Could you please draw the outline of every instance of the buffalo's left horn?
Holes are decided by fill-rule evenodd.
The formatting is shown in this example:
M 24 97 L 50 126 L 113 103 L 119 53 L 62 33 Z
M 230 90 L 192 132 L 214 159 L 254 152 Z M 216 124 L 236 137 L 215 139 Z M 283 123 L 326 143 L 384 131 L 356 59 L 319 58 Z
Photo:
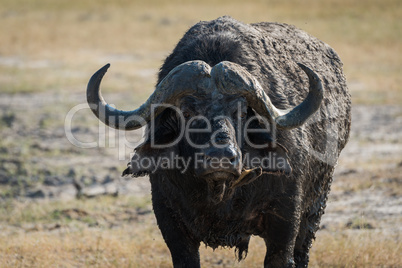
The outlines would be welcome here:
M 191 94 L 197 95 L 199 88 L 206 88 L 198 83 L 206 82 L 204 78 L 210 77 L 210 66 L 204 62 L 200 61 L 190 61 L 182 64 L 174 68 L 158 85 L 153 93 L 144 104 L 137 109 L 130 111 L 124 111 L 116 109 L 107 104 L 100 93 L 100 83 L 110 64 L 105 65 L 92 76 L 87 87 L 87 101 L 92 111 L 100 121 L 113 128 L 124 130 L 134 130 L 141 127 L 151 120 L 151 105 L 168 104 L 174 104 L 179 97 Z M 161 109 L 155 109 L 153 116 L 157 116 L 167 106 L 161 106 Z
M 212 68 L 211 75 L 218 85 L 222 93 L 231 94 L 237 93 L 243 95 L 254 110 L 261 115 L 271 119 L 275 123 L 278 128 L 285 129 L 292 129 L 300 126 L 307 121 L 309 117 L 313 115 L 317 111 L 321 104 L 323 97 L 323 88 L 320 79 L 317 74 L 303 64 L 298 63 L 299 67 L 306 73 L 309 79 L 309 93 L 305 100 L 297 106 L 292 109 L 285 110 L 275 107 L 257 80 L 243 67 L 237 64 L 230 62 L 222 62 Z

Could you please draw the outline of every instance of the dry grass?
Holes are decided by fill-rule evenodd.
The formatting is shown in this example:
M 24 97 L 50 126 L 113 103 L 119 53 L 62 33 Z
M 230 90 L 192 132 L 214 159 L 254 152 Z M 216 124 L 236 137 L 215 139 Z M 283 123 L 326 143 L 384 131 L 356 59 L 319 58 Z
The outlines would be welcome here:
M 365 230 L 351 230 L 347 231 L 330 232 L 324 231 L 318 233 L 316 243 L 314 243 L 311 254 L 310 266 L 315 267 L 399 267 L 402 263 L 402 258 L 400 253 L 402 245 L 399 240 L 399 237 L 391 237 L 386 233 L 376 232 Z
M 171 267 L 169 252 L 160 239 L 150 239 L 146 236 L 142 237 L 131 235 L 131 229 L 126 230 L 108 231 L 105 236 L 98 230 L 86 230 L 76 233 L 52 234 L 39 232 L 28 236 L 22 235 L 13 238 L 0 248 L 4 255 L 2 259 L 2 267 L 79 267 L 83 266 L 98 267 Z M 382 240 L 365 233 L 354 235 L 342 234 L 336 235 L 326 234 L 320 234 L 320 239 L 326 239 L 324 247 L 317 246 L 313 249 L 310 267 L 398 267 L 402 261 L 400 255 L 401 245 L 393 241 Z M 205 250 L 202 251 L 202 267 L 261 267 L 263 262 L 264 250 L 253 243 L 249 255 L 244 262 L 238 263 L 234 260 L 234 253 L 230 250 L 217 250 L 213 254 L 205 255 Z M 366 245 L 363 249 L 361 243 Z M 254 238 L 251 242 L 256 242 Z M 210 249 L 207 253 L 211 253 Z
M 200 20 L 208 20 L 224 15 L 230 15 L 244 22 L 277 21 L 294 24 L 323 40 L 335 48 L 345 63 L 345 70 L 355 103 L 401 103 L 402 97 L 400 85 L 402 81 L 400 76 L 402 59 L 401 46 L 401 25 L 402 7 L 398 0 L 374 1 L 320 1 L 316 0 L 302 1 L 171 1 L 167 2 L 158 0 L 148 1 L 70 1 L 62 0 L 20 1 L 2 0 L 0 4 L 0 21 L 2 28 L 0 35 L 2 42 L 0 49 L 0 80 L 1 92 L 34 92 L 40 90 L 82 90 L 90 74 L 97 68 L 107 62 L 112 62 L 114 77 L 108 77 L 113 88 L 142 90 L 146 88 L 150 92 L 155 81 L 155 74 L 163 59 L 172 49 L 184 32 L 192 25 Z M 140 73 L 148 69 L 151 75 L 144 78 Z
M 109 197 L 103 197 L 82 201 L 73 200 L 68 202 L 38 203 L 15 203 L 6 211 L 2 211 L 0 215 L 0 221 L 3 228 L 0 243 L 0 267 L 164 267 L 171 267 L 170 254 L 157 228 L 153 213 L 148 213 L 150 206 L 148 198 L 121 197 L 117 199 Z M 402 263 L 402 259 L 400 255 L 401 244 L 398 238 L 377 230 L 341 229 L 336 231 L 320 231 L 311 253 L 311 267 L 396 267 Z M 201 246 L 201 257 L 203 267 L 261 267 L 265 252 L 265 246 L 263 240 L 259 238 L 251 239 L 249 255 L 244 261 L 237 263 L 233 250 L 227 249 L 218 249 L 214 251 Z

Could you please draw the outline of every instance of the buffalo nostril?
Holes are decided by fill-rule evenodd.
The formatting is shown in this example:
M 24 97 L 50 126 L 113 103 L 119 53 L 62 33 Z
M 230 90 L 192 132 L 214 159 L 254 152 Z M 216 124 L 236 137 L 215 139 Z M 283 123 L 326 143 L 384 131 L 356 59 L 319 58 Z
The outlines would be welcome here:
M 225 138 L 216 138 L 215 140 L 216 144 L 222 145 L 223 144 L 227 144 L 229 143 L 229 139 Z
M 224 166 L 232 168 L 233 167 L 238 166 L 240 157 L 239 156 L 234 150 L 228 148 L 222 149 L 209 150 L 201 155 L 203 156 L 202 157 L 205 162 L 205 163 L 209 163 L 220 164 Z
M 218 144 L 228 144 L 230 140 L 230 139 L 227 135 L 220 133 L 215 137 L 215 143 Z

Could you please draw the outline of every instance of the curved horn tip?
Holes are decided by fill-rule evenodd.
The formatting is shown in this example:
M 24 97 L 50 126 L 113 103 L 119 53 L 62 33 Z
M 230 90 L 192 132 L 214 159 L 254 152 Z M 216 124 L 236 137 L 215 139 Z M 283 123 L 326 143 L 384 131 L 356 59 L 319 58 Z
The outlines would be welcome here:
M 93 74 L 88 83 L 87 90 L 87 94 L 89 94 L 94 91 L 98 91 L 100 90 L 99 86 L 102 79 L 105 74 L 110 66 L 110 64 L 108 63 Z
M 317 74 L 311 69 L 305 65 L 301 63 L 297 63 L 298 66 L 307 74 L 310 79 L 316 80 L 320 80 Z
M 94 73 L 90 79 L 88 86 L 93 84 L 94 83 L 98 83 L 103 77 L 107 71 L 110 66 L 109 62 L 108 64 L 107 64 L 101 68 L 96 72 Z M 88 88 L 89 90 L 89 87 Z
M 297 63 L 298 66 L 306 72 L 312 72 L 312 70 L 308 67 L 305 65 L 301 63 Z
M 303 68 L 308 68 L 309 69 L 307 66 L 301 63 L 297 62 L 297 64 L 299 67 L 305 69 Z
M 99 71 L 103 72 L 104 73 L 107 71 L 110 66 L 110 63 L 107 63 L 106 65 L 102 67 Z

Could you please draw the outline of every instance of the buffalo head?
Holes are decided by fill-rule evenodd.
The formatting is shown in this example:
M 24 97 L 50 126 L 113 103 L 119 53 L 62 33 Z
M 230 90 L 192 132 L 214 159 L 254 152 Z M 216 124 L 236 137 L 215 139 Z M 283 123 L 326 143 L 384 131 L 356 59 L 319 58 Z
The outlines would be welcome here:
M 105 66 L 93 75 L 89 82 L 87 90 L 87 100 L 91 109 L 98 118 L 107 125 L 118 129 L 135 130 L 148 123 L 146 141 L 138 147 L 131 163 L 124 173 L 136 176 L 162 171 L 166 167 L 208 182 L 210 190 L 214 192 L 215 201 L 220 201 L 224 196 L 225 191 L 251 182 L 263 173 L 288 174 L 292 171 L 286 157 L 286 148 L 275 142 L 275 128 L 285 131 L 301 126 L 320 106 L 323 96 L 323 89 L 319 77 L 305 65 L 298 64 L 308 76 L 310 85 L 309 94 L 301 104 L 290 110 L 282 110 L 275 107 L 261 85 L 243 66 L 230 62 L 222 62 L 212 67 L 202 61 L 189 61 L 174 68 L 158 85 L 147 101 L 136 110 L 124 111 L 114 109 L 105 102 L 100 93 L 100 81 L 110 65 Z

